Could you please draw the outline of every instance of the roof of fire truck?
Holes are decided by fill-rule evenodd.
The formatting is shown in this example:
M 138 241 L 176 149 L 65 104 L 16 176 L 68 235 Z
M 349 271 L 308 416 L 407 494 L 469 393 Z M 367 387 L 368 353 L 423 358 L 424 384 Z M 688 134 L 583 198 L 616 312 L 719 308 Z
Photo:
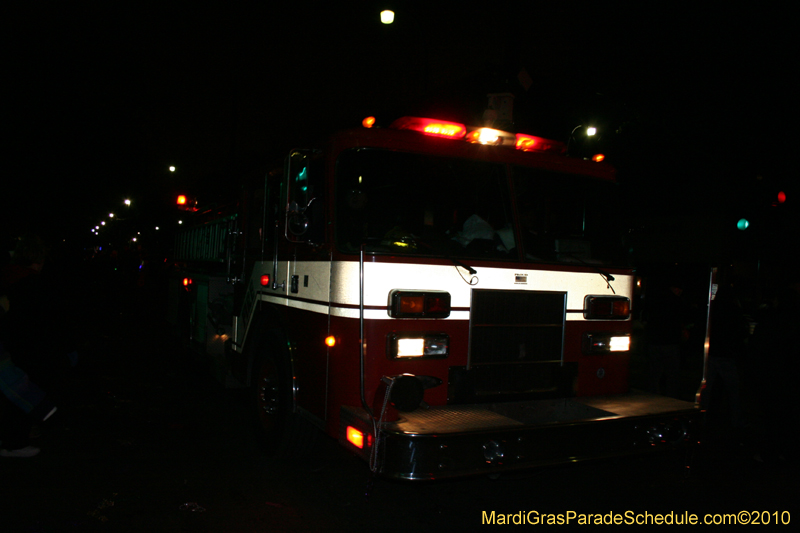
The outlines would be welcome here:
M 395 120 L 386 128 L 376 128 L 374 117 L 367 117 L 362 122 L 363 128 L 343 131 L 333 137 L 335 152 L 350 148 L 378 148 L 450 155 L 455 157 L 476 158 L 526 166 L 534 166 L 565 173 L 578 174 L 613 181 L 616 173 L 614 167 L 605 162 L 601 153 L 590 159 L 582 159 L 568 156 L 565 143 L 525 133 L 514 133 L 493 128 L 469 126 L 461 123 L 430 118 L 405 116 Z

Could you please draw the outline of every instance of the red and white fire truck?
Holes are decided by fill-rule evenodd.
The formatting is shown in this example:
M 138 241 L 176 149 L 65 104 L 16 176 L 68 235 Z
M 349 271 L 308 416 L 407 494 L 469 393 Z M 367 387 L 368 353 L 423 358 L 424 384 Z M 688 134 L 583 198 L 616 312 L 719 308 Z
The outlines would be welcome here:
M 374 472 L 392 478 L 423 480 L 515 470 L 540 465 L 672 448 L 696 442 L 701 413 L 696 404 L 631 390 L 629 382 L 633 277 L 620 220 L 625 208 L 615 197 L 615 171 L 608 163 L 567 157 L 564 144 L 534 136 L 417 117 L 404 117 L 384 128 L 366 126 L 333 135 L 322 148 L 292 150 L 282 168 L 246 190 L 237 205 L 198 211 L 176 241 L 175 258 L 180 267 L 172 282 L 170 315 L 193 345 L 209 356 L 216 375 L 226 383 L 251 387 L 261 426 L 282 454 L 304 437 L 294 428 L 310 422 L 367 461 Z

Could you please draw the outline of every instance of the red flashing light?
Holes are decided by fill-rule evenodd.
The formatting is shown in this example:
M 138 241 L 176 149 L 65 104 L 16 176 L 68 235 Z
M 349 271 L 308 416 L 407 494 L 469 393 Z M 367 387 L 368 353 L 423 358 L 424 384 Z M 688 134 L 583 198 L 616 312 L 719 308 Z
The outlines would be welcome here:
M 270 282 L 270 276 L 267 274 L 261 276 L 260 281 L 261 286 L 268 286 Z
M 176 203 L 179 209 L 186 211 L 190 211 L 194 212 L 198 210 L 196 206 L 196 200 L 194 197 L 190 197 L 182 194 L 177 196 Z
M 391 127 L 395 129 L 405 129 L 419 132 L 433 136 L 458 139 L 464 138 L 467 130 L 464 124 L 427 118 L 415 117 L 403 117 L 396 120 L 392 123 Z
M 516 142 L 515 146 L 517 150 L 526 151 L 548 152 L 557 153 L 566 153 L 566 147 L 563 143 L 527 134 L 518 133 L 516 136 Z
M 785 192 L 781 191 L 780 191 L 777 196 L 777 199 L 778 203 L 784 203 L 786 200 L 786 196 Z

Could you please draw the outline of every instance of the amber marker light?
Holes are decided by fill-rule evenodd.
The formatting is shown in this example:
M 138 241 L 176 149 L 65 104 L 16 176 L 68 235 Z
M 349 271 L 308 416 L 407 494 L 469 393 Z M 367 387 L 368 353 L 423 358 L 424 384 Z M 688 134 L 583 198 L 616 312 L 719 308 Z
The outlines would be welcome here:
M 330 335 L 325 338 L 325 342 L 326 346 L 330 347 L 334 347 L 336 343 L 336 339 L 334 336 Z
M 180 205 L 186 205 L 187 201 L 187 197 L 184 195 L 179 195 L 177 198 L 177 204 Z
M 369 128 L 373 127 L 376 121 L 375 117 L 371 116 L 370 116 L 363 119 L 362 122 L 363 127 L 368 128 Z
M 597 154 L 593 156 L 592 159 L 595 162 L 600 162 L 604 160 L 605 158 L 604 154 Z
M 346 431 L 346 437 L 348 442 L 349 442 L 357 448 L 363 449 L 364 443 L 364 435 L 362 432 L 351 426 L 347 426 Z
M 403 290 L 393 289 L 389 295 L 389 315 L 394 318 L 446 318 L 450 315 L 451 305 L 451 301 L 450 294 L 445 291 L 423 291 Z

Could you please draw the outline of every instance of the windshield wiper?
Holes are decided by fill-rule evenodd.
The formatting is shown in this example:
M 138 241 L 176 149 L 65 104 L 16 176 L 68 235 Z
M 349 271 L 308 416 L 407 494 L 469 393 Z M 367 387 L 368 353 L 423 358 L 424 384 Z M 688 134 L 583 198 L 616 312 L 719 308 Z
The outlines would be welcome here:
M 611 289 L 612 293 L 616 295 L 614 288 L 610 284 L 610 282 L 615 280 L 614 276 L 598 267 L 587 262 L 578 256 L 565 252 L 559 252 L 558 255 L 564 255 L 571 258 L 576 260 L 582 264 L 592 269 L 603 277 L 606 282 L 609 289 Z
M 477 271 L 471 267 L 456 259 L 452 257 L 448 256 L 447 258 L 455 265 L 459 267 L 461 267 L 468 271 L 469 275 L 473 275 L 477 274 Z

